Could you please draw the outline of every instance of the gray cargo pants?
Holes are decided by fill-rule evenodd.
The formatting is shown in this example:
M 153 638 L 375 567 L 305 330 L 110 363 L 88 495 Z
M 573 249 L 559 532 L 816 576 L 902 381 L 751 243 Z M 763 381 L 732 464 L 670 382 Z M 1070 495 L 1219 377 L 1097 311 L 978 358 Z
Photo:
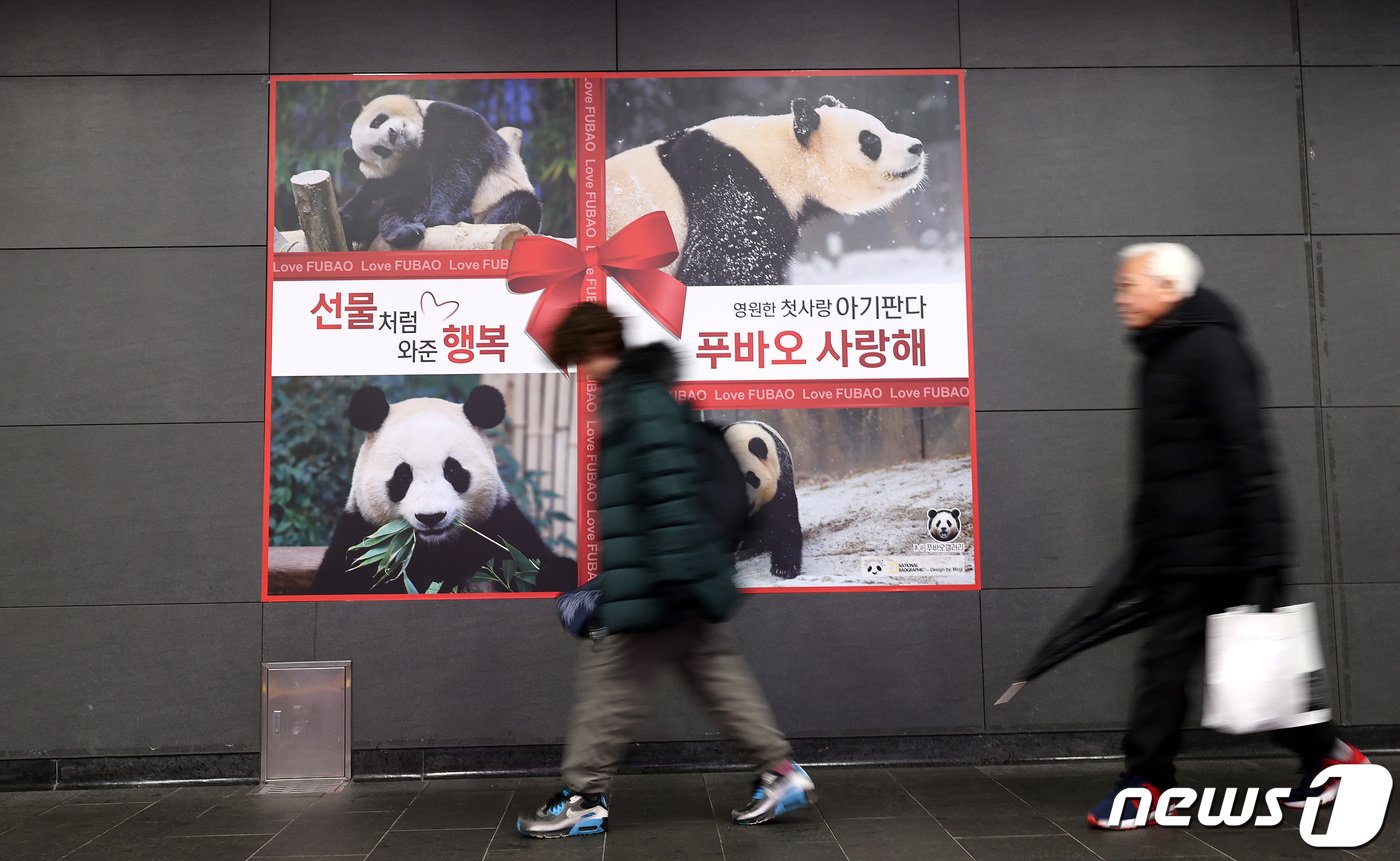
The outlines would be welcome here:
M 750 760 L 762 770 L 791 757 L 791 746 L 776 726 L 772 710 L 743 658 L 735 651 L 727 625 L 693 619 L 671 628 L 653 632 L 607 635 L 597 644 L 582 642 L 577 675 L 576 702 L 568 733 L 562 768 L 563 783 L 576 792 L 591 794 L 606 792 L 636 725 L 646 716 L 660 669 L 673 665 L 727 733 L 741 744 Z

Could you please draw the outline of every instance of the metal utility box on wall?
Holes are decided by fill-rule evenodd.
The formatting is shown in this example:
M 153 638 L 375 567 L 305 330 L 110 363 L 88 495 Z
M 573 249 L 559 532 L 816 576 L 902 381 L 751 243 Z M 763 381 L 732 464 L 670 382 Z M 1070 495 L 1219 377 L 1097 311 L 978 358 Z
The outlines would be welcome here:
M 262 782 L 319 780 L 323 781 L 348 780 L 351 776 L 351 661 L 319 661 L 271 663 L 262 663 L 263 721 Z

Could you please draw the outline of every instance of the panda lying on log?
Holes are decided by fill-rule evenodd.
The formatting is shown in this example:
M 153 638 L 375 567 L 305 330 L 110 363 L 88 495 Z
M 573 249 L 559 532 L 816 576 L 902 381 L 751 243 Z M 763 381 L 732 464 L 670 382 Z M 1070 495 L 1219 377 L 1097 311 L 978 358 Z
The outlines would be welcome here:
M 519 223 L 538 233 L 542 218 L 541 205 L 518 152 L 518 136 L 513 146 L 476 111 L 450 102 L 417 100 L 405 95 L 384 95 L 363 106 L 351 101 L 342 106 L 342 118 L 351 122 L 351 147 L 343 152 L 347 166 L 357 167 L 367 181 L 338 209 L 347 241 L 366 249 L 378 235 L 394 248 L 414 247 L 422 240 L 426 227 L 462 223 L 495 224 Z

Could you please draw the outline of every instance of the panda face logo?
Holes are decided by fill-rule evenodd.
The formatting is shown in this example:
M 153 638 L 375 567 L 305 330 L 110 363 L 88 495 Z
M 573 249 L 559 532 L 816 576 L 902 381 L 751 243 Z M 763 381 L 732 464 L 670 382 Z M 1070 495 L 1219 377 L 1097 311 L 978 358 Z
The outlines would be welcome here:
M 940 542 L 950 542 L 957 538 L 960 533 L 960 511 L 956 509 L 929 509 L 927 530 L 930 537 Z
M 865 573 L 869 576 L 881 576 L 884 572 L 883 562 L 876 560 L 871 560 L 865 566 Z

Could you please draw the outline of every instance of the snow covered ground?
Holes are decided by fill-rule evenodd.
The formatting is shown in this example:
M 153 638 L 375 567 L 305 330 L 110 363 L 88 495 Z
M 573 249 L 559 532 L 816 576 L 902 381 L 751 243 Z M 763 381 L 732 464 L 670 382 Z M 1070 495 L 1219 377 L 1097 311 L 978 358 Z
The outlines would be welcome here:
M 830 259 L 823 257 L 794 261 L 791 271 L 791 283 L 796 284 L 848 284 L 961 282 L 965 278 L 964 257 L 961 247 L 952 252 L 910 248 L 850 251 L 840 256 L 834 265 Z
M 898 586 L 974 582 L 974 526 L 971 508 L 971 457 L 960 457 L 896 465 L 856 474 L 836 481 L 797 485 L 804 536 L 804 574 L 791 580 L 781 580 L 770 575 L 767 553 L 739 561 L 736 582 L 742 587 Z M 964 553 L 928 552 L 927 547 L 936 544 L 928 535 L 926 511 L 930 508 L 956 508 L 961 510 L 963 531 L 956 543 L 967 544 Z M 891 559 L 918 559 L 924 572 L 899 572 L 899 565 L 889 564 Z M 866 563 L 872 556 L 883 563 L 878 574 L 867 573 Z

